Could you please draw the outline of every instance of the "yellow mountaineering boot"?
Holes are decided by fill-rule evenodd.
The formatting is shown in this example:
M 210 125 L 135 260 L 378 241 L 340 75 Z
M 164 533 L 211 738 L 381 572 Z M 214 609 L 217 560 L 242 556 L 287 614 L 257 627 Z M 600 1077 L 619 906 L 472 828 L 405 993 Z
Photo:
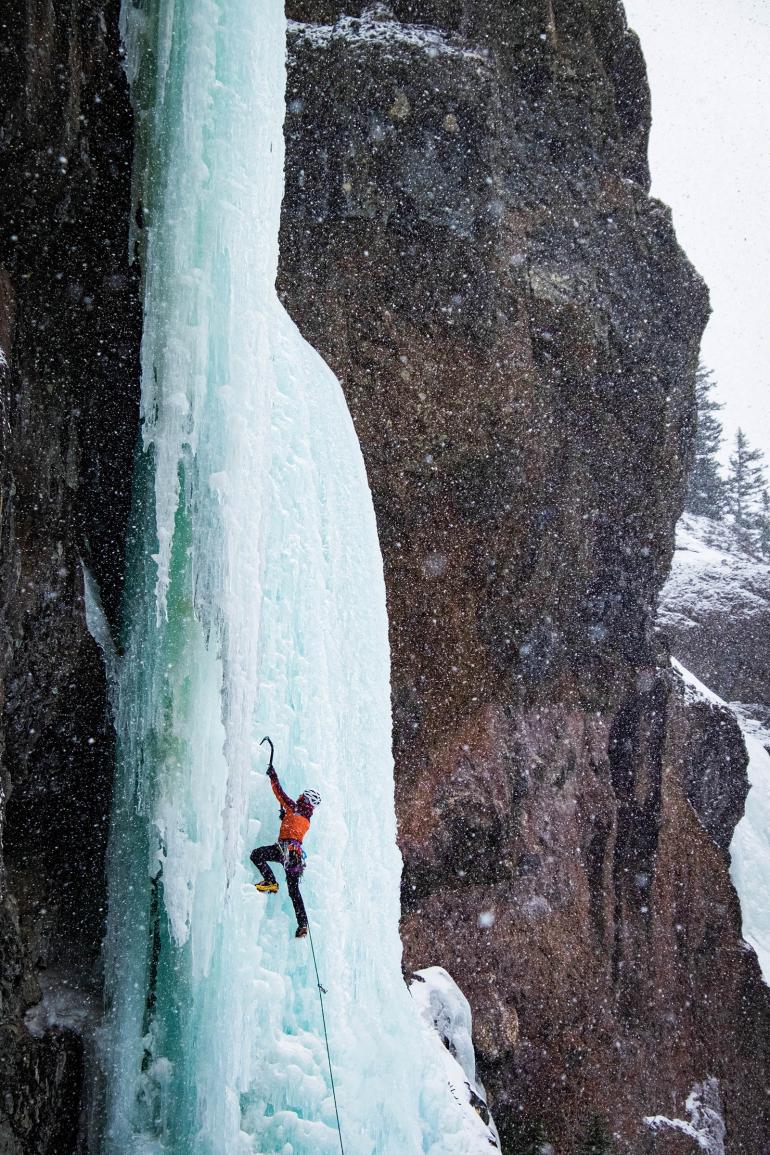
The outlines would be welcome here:
M 264 893 L 276 893 L 279 889 L 278 883 L 274 881 L 272 882 L 262 881 L 255 884 L 257 891 Z

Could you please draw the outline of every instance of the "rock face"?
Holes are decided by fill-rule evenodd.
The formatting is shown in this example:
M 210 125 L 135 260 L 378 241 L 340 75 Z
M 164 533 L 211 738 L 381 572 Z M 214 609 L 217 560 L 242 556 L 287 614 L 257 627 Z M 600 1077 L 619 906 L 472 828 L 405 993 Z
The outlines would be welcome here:
M 0 169 L 0 386 L 2 457 L 0 592 L 0 690 L 3 712 L 0 824 L 3 854 L 0 870 L 0 1147 L 4 1155 L 64 1155 L 73 1150 L 79 1126 L 83 1061 L 81 1039 L 70 1029 L 53 1027 L 34 1038 L 23 1024 L 24 1011 L 40 997 L 35 971 L 53 967 L 65 982 L 92 983 L 104 910 L 103 862 L 111 776 L 111 743 L 101 662 L 84 622 L 80 557 L 86 560 L 102 582 L 106 605 L 116 619 L 137 414 L 138 307 L 134 273 L 126 268 L 132 130 L 116 38 L 118 3 L 29 3 L 7 5 L 0 27 Z
M 453 863 L 445 861 L 445 881 L 426 887 L 404 918 L 409 959 L 449 959 L 473 1006 L 477 1058 L 495 1116 L 510 1112 L 502 1127 L 503 1149 L 516 1151 L 517 1113 L 540 1115 L 557 1150 L 574 1151 L 593 1110 L 606 1115 L 623 1151 L 646 1151 L 648 1142 L 641 1116 L 673 1111 L 673 1100 L 690 1090 L 693 1070 L 707 1070 L 720 1081 L 735 1150 L 763 1150 L 767 1126 L 752 1119 L 752 1105 L 760 1106 L 768 1027 L 766 998 L 753 956 L 741 945 L 739 912 L 721 852 L 700 825 L 683 784 L 689 771 L 695 724 L 668 676 L 641 676 L 639 688 L 612 718 L 553 706 L 486 720 L 487 749 L 468 731 L 447 754 L 448 778 L 458 780 L 467 766 L 466 744 L 476 764 L 476 778 L 494 799 L 497 768 L 526 774 L 516 809 L 504 813 L 515 825 L 494 857 L 478 863 L 461 846 Z M 429 837 L 417 839 L 408 824 L 403 838 L 419 868 L 433 867 Z M 519 1014 L 518 1040 L 510 1028 L 511 1007 Z M 660 1134 L 657 1150 L 668 1151 Z
M 468 702 L 494 679 L 534 686 L 574 678 L 604 681 L 607 661 L 640 664 L 649 654 L 649 611 L 668 565 L 683 467 L 682 436 L 691 419 L 690 372 L 706 308 L 705 292 L 676 247 L 667 210 L 648 199 L 641 178 L 648 102 L 638 50 L 616 13 L 589 20 L 584 5 L 556 32 L 545 19 L 546 6 L 533 5 L 522 27 L 493 31 L 471 49 L 446 34 L 437 45 L 377 37 L 376 22 L 343 22 L 325 38 L 301 25 L 292 35 L 283 285 L 291 308 L 343 378 L 367 457 L 390 574 L 398 740 L 438 719 L 450 703 Z M 636 57 L 639 84 L 619 96 L 610 80 L 620 42 L 625 57 Z M 422 653 L 432 654 L 431 677 L 420 687 Z
M 687 797 L 705 829 L 715 843 L 723 852 L 727 853 L 733 832 L 743 813 L 748 789 L 747 774 L 748 756 L 739 724 L 732 712 L 706 700 L 693 700 L 689 702 L 690 724 L 690 735 L 688 744 L 682 755 L 682 780 Z
M 621 1151 L 682 1151 L 682 1135 L 649 1130 L 642 1118 L 675 1112 L 697 1081 L 718 1079 L 732 1152 L 767 1152 L 768 1003 L 755 960 L 740 944 L 740 918 L 724 855 L 747 788 L 739 740 L 727 721 L 688 707 L 652 636 L 653 608 L 670 562 L 693 432 L 692 374 L 707 307 L 705 290 L 676 245 L 667 209 L 649 199 L 645 155 L 650 105 L 639 47 L 616 3 L 405 3 L 373 8 L 300 0 L 291 4 L 286 186 L 280 284 L 288 309 L 343 381 L 367 462 L 384 552 L 390 615 L 406 963 L 446 966 L 470 998 L 480 1071 L 506 1152 L 517 1152 L 537 1130 L 568 1155 L 603 1114 Z

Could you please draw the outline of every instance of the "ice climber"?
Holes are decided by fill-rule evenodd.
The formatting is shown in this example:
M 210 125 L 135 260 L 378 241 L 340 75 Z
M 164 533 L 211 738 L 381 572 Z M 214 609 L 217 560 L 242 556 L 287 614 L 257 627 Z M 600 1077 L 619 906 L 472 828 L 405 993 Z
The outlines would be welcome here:
M 263 881 L 256 884 L 256 889 L 263 893 L 276 893 L 279 887 L 273 872 L 267 862 L 281 862 L 285 870 L 288 892 L 292 902 L 298 923 L 296 937 L 303 938 L 308 934 L 308 920 L 303 900 L 299 888 L 299 881 L 304 870 L 305 856 L 302 847 L 302 841 L 309 828 L 312 816 L 321 799 L 317 791 L 306 789 L 294 802 L 282 789 L 271 759 L 267 772 L 274 793 L 281 807 L 280 814 L 281 823 L 277 842 L 254 849 L 250 856 L 252 862 L 263 876 Z

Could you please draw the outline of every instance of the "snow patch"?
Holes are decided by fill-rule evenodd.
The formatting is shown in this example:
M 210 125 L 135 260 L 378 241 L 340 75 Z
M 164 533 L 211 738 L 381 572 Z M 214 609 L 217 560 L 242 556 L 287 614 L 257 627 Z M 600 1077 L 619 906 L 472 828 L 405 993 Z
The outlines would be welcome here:
M 438 1031 L 451 1053 L 455 1057 L 471 1083 L 475 1083 L 475 1055 L 472 1040 L 472 1019 L 470 1006 L 462 991 L 445 969 L 437 965 L 416 972 L 416 979 L 410 986 L 411 993 L 425 1020 Z
M 80 559 L 83 581 L 85 617 L 89 632 L 101 651 L 108 680 L 112 684 L 116 678 L 118 666 L 118 657 L 107 618 L 103 608 L 98 584 L 86 564 Z
M 42 999 L 27 1011 L 24 1019 L 27 1030 L 36 1038 L 41 1038 L 52 1028 L 68 1029 L 82 1035 L 94 1026 L 97 1020 L 98 1008 L 92 994 L 80 987 L 73 976 L 60 971 L 50 970 L 37 975 Z
M 736 613 L 745 618 L 767 612 L 770 607 L 770 565 L 746 551 L 746 543 L 731 526 L 707 518 L 685 514 L 676 526 L 676 548 L 669 577 L 661 593 L 658 625 L 687 629 L 714 613 Z
M 671 665 L 681 677 L 684 683 L 685 700 L 687 703 L 704 702 L 730 709 L 726 703 L 680 663 L 677 659 L 672 657 Z
M 679 1131 L 695 1141 L 700 1149 L 708 1155 L 725 1155 L 725 1126 L 717 1078 L 709 1077 L 702 1083 L 696 1083 L 686 1101 L 685 1108 L 690 1120 L 673 1119 L 660 1115 L 645 1117 L 644 1121 L 647 1126 L 656 1131 L 667 1128 Z
M 332 25 L 288 21 L 288 36 L 307 42 L 315 48 L 326 49 L 333 43 L 342 42 L 356 46 L 376 44 L 386 48 L 414 48 L 434 57 L 443 54 L 484 62 L 488 59 L 486 51 L 478 47 L 471 47 L 458 39 L 453 40 L 440 30 L 423 25 L 402 23 L 392 18 L 383 18 L 386 8 L 380 5 L 373 9 L 365 10 L 361 17 L 342 16 Z

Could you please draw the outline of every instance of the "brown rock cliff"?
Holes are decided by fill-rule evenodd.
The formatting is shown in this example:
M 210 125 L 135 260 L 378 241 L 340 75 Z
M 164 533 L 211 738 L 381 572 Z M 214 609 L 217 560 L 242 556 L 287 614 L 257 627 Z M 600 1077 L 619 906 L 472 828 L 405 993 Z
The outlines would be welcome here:
M 391 629 L 398 809 L 404 858 L 403 929 L 408 965 L 444 964 L 472 1001 L 478 1059 L 507 1152 L 519 1151 L 537 1120 L 561 1154 L 576 1151 L 595 1114 L 604 1116 L 621 1152 L 680 1151 L 683 1136 L 645 1127 L 644 1115 L 675 1114 L 697 1080 L 719 1079 L 731 1152 L 766 1152 L 769 1121 L 762 1090 L 770 1038 L 766 990 L 739 939 L 740 916 L 723 854 L 745 793 L 745 771 L 734 742 L 686 707 L 650 637 L 654 603 L 670 562 L 691 444 L 694 366 L 707 308 L 706 292 L 676 244 L 668 211 L 648 196 L 645 152 L 650 105 L 639 46 L 616 3 L 407 4 L 361 9 L 309 2 L 292 4 L 281 286 L 288 308 L 343 381 L 367 462 L 385 559 Z M 692 757 L 707 747 L 712 780 L 728 785 L 736 805 L 714 809 Z

